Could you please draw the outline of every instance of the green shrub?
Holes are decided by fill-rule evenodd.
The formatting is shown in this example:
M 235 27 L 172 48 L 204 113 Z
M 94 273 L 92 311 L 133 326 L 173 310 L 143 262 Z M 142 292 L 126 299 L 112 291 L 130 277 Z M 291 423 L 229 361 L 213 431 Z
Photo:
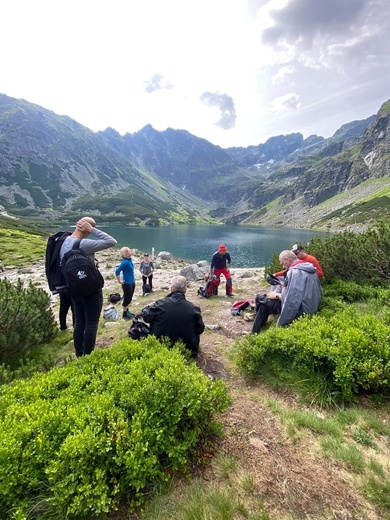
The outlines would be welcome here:
M 336 279 L 355 282 L 362 285 L 367 285 L 387 287 L 390 280 L 390 257 L 389 253 L 390 233 L 390 225 L 384 224 L 377 228 L 368 230 L 362 233 L 357 233 L 346 231 L 334 234 L 324 239 L 317 235 L 312 237 L 309 244 L 305 247 L 305 251 L 318 259 L 325 273 L 324 281 L 328 283 Z M 273 273 L 282 270 L 278 259 L 279 251 L 271 257 L 270 265 L 265 268 L 265 273 Z
M 325 280 L 328 281 L 337 278 L 346 281 L 352 281 L 362 284 L 367 284 L 375 286 L 388 286 L 390 279 L 390 257 L 389 253 L 390 233 L 390 225 L 382 225 L 375 229 L 371 229 L 359 234 L 348 231 L 332 235 L 324 240 L 318 236 L 312 238 L 307 248 L 307 252 L 317 257 L 320 262 L 325 274 Z
M 37 288 L 32 284 L 25 288 L 20 278 L 14 286 L 6 278 L 0 281 L 0 362 L 12 363 L 27 355 L 32 348 L 49 342 L 54 339 L 58 330 L 50 305 L 50 296 L 42 289 Z
M 294 374 L 302 378 L 309 378 L 314 381 L 320 375 L 320 379 L 327 382 L 329 395 L 337 396 L 343 401 L 353 401 L 359 391 L 374 392 L 388 392 L 390 388 L 390 325 L 380 322 L 372 315 L 361 316 L 354 308 L 348 307 L 335 313 L 328 313 L 302 317 L 295 321 L 287 328 L 271 328 L 262 334 L 248 336 L 241 344 L 238 351 L 238 364 L 249 376 L 258 377 L 267 372 L 277 375 L 280 380 L 292 382 L 290 377 Z
M 94 351 L 91 355 L 45 374 L 37 374 L 29 380 L 15 382 L 0 389 L 0 421 L 3 425 L 0 434 L 0 518 L 24 518 L 32 508 L 40 511 L 38 518 L 44 518 L 60 514 L 70 518 L 90 518 L 107 512 L 115 507 L 122 498 L 127 497 L 134 505 L 142 501 L 142 491 L 159 482 L 167 480 L 172 471 L 186 470 L 190 457 L 208 437 L 216 432 L 215 414 L 223 411 L 230 404 L 226 389 L 222 382 L 212 382 L 192 362 L 185 359 L 177 348 L 169 349 L 151 337 L 139 342 L 130 340 L 122 341 L 110 349 Z
M 365 285 L 360 285 L 354 282 L 349 282 L 338 279 L 332 281 L 324 286 L 324 294 L 331 297 L 342 298 L 342 300 L 350 303 L 359 301 L 363 301 L 373 299 L 377 299 L 380 295 L 381 299 L 386 298 L 390 302 L 390 290 L 382 288 Z

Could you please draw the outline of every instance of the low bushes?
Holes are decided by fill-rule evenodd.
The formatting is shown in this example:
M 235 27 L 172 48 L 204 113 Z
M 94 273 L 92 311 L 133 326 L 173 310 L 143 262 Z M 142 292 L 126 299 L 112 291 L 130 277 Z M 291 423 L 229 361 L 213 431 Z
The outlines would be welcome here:
M 340 401 L 354 401 L 359 391 L 386 393 L 390 388 L 390 323 L 379 322 L 373 315 L 361 315 L 351 306 L 343 309 L 339 306 L 337 313 L 324 311 L 323 315 L 318 314 L 311 317 L 301 317 L 286 328 L 271 328 L 262 334 L 249 336 L 239 345 L 238 364 L 251 377 L 258 377 L 267 373 L 276 375 L 279 380 L 286 382 L 310 381 L 312 395 L 325 396 L 329 402 Z
M 127 497 L 135 504 L 142 501 L 142 491 L 162 480 L 166 480 L 172 471 L 185 470 L 189 460 L 201 443 L 216 431 L 215 414 L 224 410 L 230 402 L 223 382 L 212 382 L 191 362 L 187 362 L 178 349 L 169 349 L 151 337 L 139 342 L 126 340 L 107 350 L 96 351 L 91 355 L 45 374 L 37 374 L 29 380 L 16 382 L 1 388 L 0 401 L 0 508 L 1 518 L 44 518 L 62 515 L 67 518 L 88 518 L 105 513 L 114 508 L 122 498 Z
M 58 330 L 50 305 L 50 296 L 42 289 L 37 288 L 31 283 L 26 289 L 20 278 L 14 286 L 5 278 L 0 282 L 0 363 L 5 362 L 10 363 L 17 362 L 28 354 L 33 348 L 51 341 L 55 338 Z

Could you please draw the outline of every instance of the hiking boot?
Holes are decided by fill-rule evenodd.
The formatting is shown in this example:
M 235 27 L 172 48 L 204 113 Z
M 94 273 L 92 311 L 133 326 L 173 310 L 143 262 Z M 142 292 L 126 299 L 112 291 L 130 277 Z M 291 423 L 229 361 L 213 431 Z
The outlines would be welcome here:
M 236 296 L 232 293 L 225 295 L 228 297 L 234 297 Z
M 127 310 L 128 311 L 123 312 L 123 319 L 129 320 L 134 317 L 134 314 Z

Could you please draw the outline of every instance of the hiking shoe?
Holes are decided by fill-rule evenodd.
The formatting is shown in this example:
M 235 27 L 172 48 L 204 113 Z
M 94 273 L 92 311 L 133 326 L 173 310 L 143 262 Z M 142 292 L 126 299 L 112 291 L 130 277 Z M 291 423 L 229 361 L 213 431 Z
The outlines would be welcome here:
M 232 293 L 230 294 L 225 295 L 228 297 L 234 297 L 236 296 Z
M 134 316 L 134 314 L 129 311 L 127 311 L 123 313 L 123 319 L 129 320 L 133 318 Z

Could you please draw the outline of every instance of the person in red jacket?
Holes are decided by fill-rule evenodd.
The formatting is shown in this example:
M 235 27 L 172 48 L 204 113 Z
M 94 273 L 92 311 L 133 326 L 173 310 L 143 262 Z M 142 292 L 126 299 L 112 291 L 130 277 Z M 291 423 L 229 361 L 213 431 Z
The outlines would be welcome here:
M 313 256 L 306 253 L 303 246 L 299 244 L 294 244 L 291 251 L 295 254 L 298 259 L 307 262 L 311 263 L 316 269 L 317 274 L 319 279 L 324 278 L 324 273 L 322 268 L 317 258 Z M 279 278 L 284 276 L 286 271 L 281 271 L 273 274 Z
M 324 273 L 322 268 L 317 258 L 313 256 L 306 253 L 303 246 L 299 244 L 294 244 L 292 248 L 292 252 L 296 255 L 298 259 L 311 263 L 316 269 L 319 280 L 320 279 L 324 277 Z

